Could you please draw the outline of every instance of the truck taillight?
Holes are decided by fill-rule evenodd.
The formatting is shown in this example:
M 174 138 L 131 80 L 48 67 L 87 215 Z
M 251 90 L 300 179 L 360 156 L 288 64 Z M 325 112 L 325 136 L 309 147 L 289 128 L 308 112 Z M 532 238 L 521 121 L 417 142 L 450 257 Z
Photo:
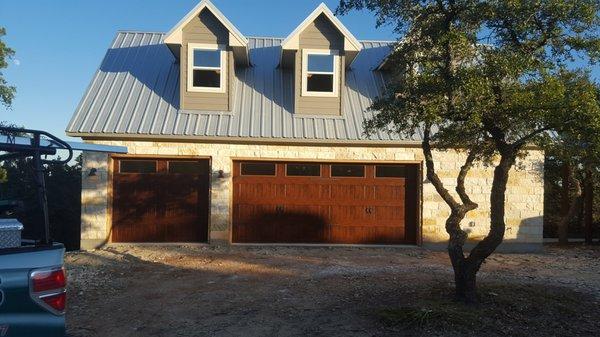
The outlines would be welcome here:
M 54 268 L 56 269 L 42 270 L 35 270 L 30 275 L 30 294 L 32 299 L 41 306 L 51 312 L 58 315 L 64 314 L 66 302 L 66 278 L 64 268 Z

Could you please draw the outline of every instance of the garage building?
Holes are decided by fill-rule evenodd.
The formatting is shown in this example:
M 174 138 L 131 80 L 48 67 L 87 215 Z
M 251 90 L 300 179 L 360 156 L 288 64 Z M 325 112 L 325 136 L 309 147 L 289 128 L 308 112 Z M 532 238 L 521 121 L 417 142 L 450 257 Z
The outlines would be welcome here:
M 246 37 L 209 1 L 203 0 L 167 33 L 118 31 L 66 129 L 67 134 L 90 143 L 127 146 L 127 155 L 85 154 L 82 177 L 82 247 L 95 247 L 114 242 L 187 242 L 215 244 L 322 244 L 419 245 L 443 248 L 448 237 L 443 226 L 450 211 L 424 176 L 420 132 L 405 137 L 383 131 L 366 134 L 362 123 L 376 112 L 368 110 L 374 100 L 386 91 L 387 61 L 394 41 L 359 41 L 325 5 L 318 6 L 285 38 Z M 532 149 L 511 174 L 507 195 L 506 244 L 514 250 L 534 250 L 541 247 L 543 219 L 543 152 Z M 485 235 L 489 227 L 489 194 L 493 170 L 476 166 L 467 177 L 467 191 L 481 207 L 470 213 L 464 224 L 474 241 Z M 465 156 L 459 151 L 433 151 L 438 172 L 450 190 Z

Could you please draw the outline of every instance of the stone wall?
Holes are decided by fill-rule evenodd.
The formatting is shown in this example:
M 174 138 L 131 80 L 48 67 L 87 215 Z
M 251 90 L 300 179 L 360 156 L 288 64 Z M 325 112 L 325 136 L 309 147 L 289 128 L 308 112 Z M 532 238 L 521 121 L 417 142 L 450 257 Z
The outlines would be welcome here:
M 210 237 L 211 243 L 225 242 L 229 241 L 231 184 L 231 162 L 236 159 L 295 159 L 327 161 L 369 161 L 422 163 L 423 157 L 421 148 L 402 147 L 313 146 L 283 145 L 181 143 L 133 141 L 98 141 L 99 144 L 127 146 L 130 155 L 207 156 L 212 158 Z M 529 250 L 541 247 L 543 226 L 543 171 L 544 153 L 533 149 L 526 157 L 518 160 L 517 167 L 511 171 L 507 192 L 505 245 L 512 244 L 518 250 Z M 108 157 L 98 154 L 85 154 L 84 159 L 82 196 L 82 244 L 86 247 L 106 241 L 111 227 L 107 215 L 107 177 Z M 484 237 L 489 228 L 489 193 L 492 181 L 492 169 L 478 166 L 470 171 L 466 181 L 466 188 L 473 200 L 479 204 L 479 208 L 469 213 L 463 224 L 464 228 L 470 232 L 470 240 L 475 241 Z M 429 182 L 423 180 L 421 233 L 423 246 L 443 248 L 448 237 L 443 226 L 450 210 Z M 454 190 L 456 176 L 464 160 L 464 154 L 454 151 L 434 152 L 437 171 L 449 190 Z M 88 176 L 90 168 L 97 168 L 96 176 Z M 218 178 L 218 170 L 224 170 L 224 178 Z
M 108 169 L 109 155 L 107 154 L 92 152 L 83 152 L 82 180 L 81 203 L 81 249 L 86 249 L 100 246 L 107 242 L 108 234 L 110 229 L 108 215 L 109 198 L 108 197 Z

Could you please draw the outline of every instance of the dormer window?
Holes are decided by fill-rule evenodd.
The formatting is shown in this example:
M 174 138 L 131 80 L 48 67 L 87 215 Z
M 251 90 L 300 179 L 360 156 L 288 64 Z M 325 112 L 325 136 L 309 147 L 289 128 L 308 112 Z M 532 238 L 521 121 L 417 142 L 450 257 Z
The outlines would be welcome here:
M 339 79 L 340 75 L 339 66 L 339 52 L 332 50 L 317 50 L 303 49 L 302 66 L 302 96 L 313 96 L 338 97 Z
M 224 93 L 226 86 L 227 55 L 224 46 L 218 45 L 188 43 L 188 81 L 187 90 L 194 92 L 215 92 Z

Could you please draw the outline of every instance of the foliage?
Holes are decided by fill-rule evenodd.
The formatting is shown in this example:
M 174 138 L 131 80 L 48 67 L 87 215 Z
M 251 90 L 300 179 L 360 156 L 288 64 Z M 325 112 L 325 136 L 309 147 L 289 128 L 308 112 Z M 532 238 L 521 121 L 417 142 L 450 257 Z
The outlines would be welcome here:
M 338 13 L 365 8 L 375 12 L 378 24 L 391 24 L 401 36 L 384 65 L 390 72 L 385 94 L 373 103 L 374 117 L 365 122 L 367 131 L 384 130 L 406 136 L 420 129 L 424 134 L 423 145 L 428 179 L 452 211 L 446 222 L 446 230 L 450 237 L 448 249 L 455 273 L 457 296 L 475 302 L 475 276 L 481 265 L 503 240 L 505 228 L 505 195 L 509 173 L 519 156 L 525 155 L 527 146 L 533 143 L 545 147 L 556 143 L 555 133 L 584 134 L 589 125 L 600 128 L 600 109 L 594 85 L 589 81 L 585 67 L 575 68 L 573 61 L 577 60 L 585 66 L 600 60 L 600 0 L 479 1 L 473 0 L 341 0 Z M 478 207 L 470 198 L 464 187 L 468 171 L 477 160 L 495 165 L 490 198 L 490 232 L 467 256 L 462 250 L 468 234 L 459 227 L 466 213 Z M 459 200 L 447 190 L 435 170 L 432 145 L 439 149 L 464 149 L 467 158 L 457 177 L 456 190 Z
M 45 165 L 45 178 L 47 190 L 50 225 L 51 239 L 64 243 L 67 249 L 79 249 L 80 211 L 81 203 L 80 199 L 81 179 L 81 160 L 79 156 L 73 165 L 65 165 L 52 163 Z M 41 232 L 42 215 L 37 199 L 31 159 L 19 159 L 0 163 L 6 173 L 8 179 L 0 184 L 0 200 L 18 200 L 23 202 L 24 208 L 12 215 L 24 224 L 24 238 L 39 239 Z
M 14 50 L 10 48 L 2 41 L 2 37 L 6 35 L 6 31 L 4 27 L 0 27 L 0 102 L 6 107 L 10 107 L 12 103 L 16 90 L 15 86 L 9 86 L 3 76 L 2 70 L 8 66 L 8 60 L 14 56 Z

